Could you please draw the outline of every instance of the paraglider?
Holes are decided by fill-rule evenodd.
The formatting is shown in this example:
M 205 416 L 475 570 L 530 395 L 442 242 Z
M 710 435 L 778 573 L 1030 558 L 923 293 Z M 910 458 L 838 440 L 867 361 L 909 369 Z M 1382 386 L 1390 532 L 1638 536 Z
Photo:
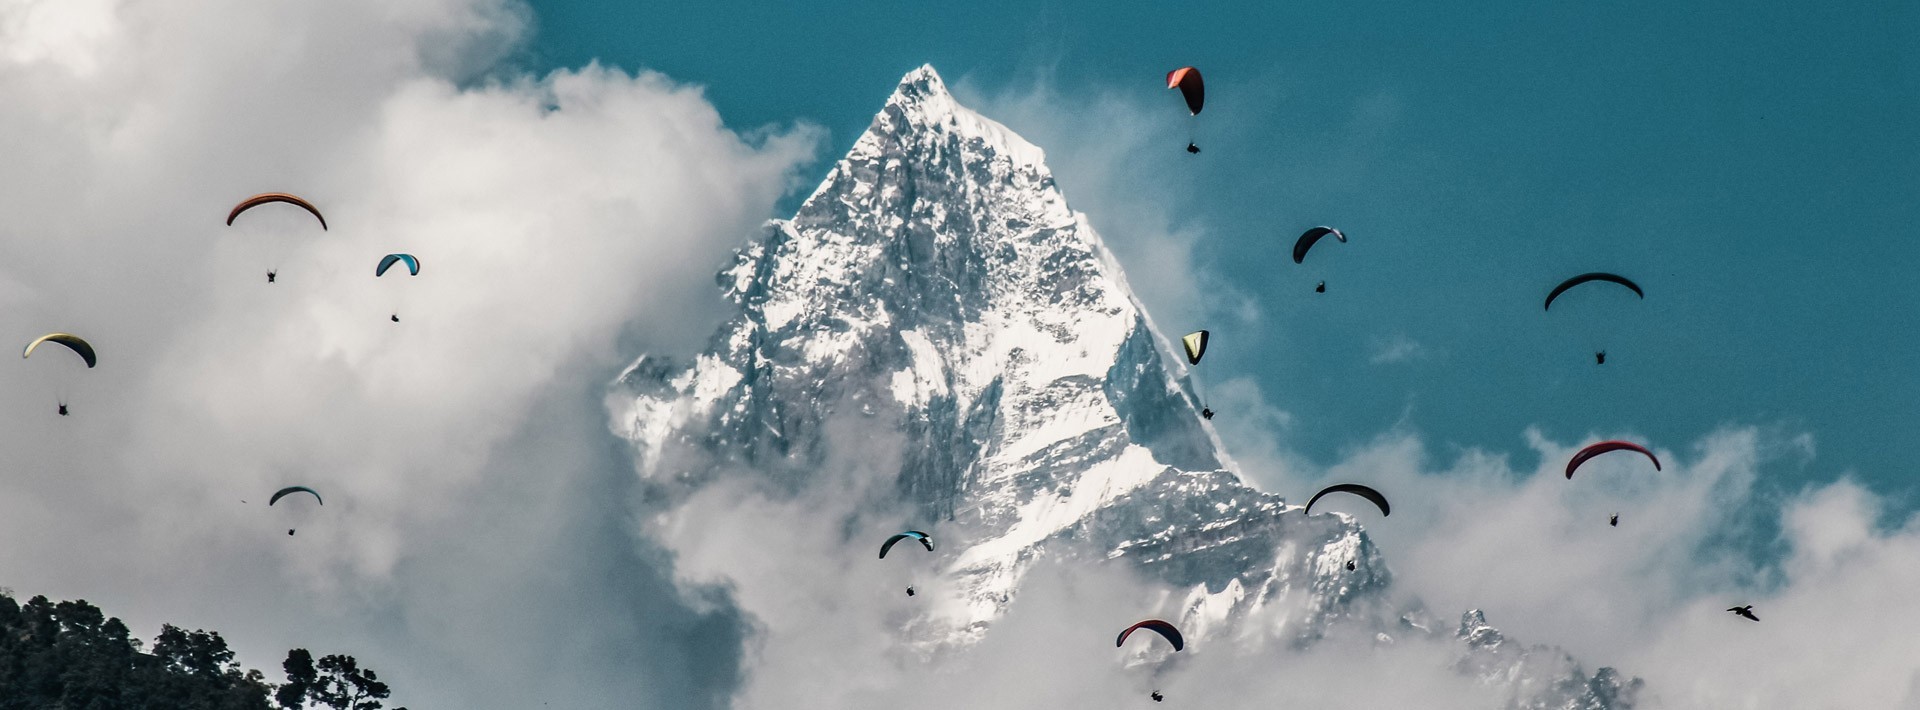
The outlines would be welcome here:
M 270 497 L 269 506 L 273 505 L 283 498 L 291 494 L 298 493 L 306 493 L 311 495 L 315 498 L 316 502 L 323 505 L 323 501 L 318 493 L 312 489 L 304 486 L 289 486 L 279 490 Z
M 1199 330 L 1182 337 L 1182 343 L 1185 353 L 1190 365 L 1197 365 L 1205 354 L 1210 336 L 1209 330 Z
M 1652 452 L 1641 445 L 1625 441 L 1611 440 L 1596 443 L 1586 447 L 1575 454 L 1569 461 L 1565 470 L 1566 477 L 1570 480 L 1576 469 L 1589 460 L 1600 455 L 1614 451 L 1624 450 L 1637 452 L 1645 456 L 1651 461 L 1657 471 L 1662 470 L 1660 462 Z
M 1184 646 L 1184 639 L 1180 632 L 1171 623 L 1157 619 L 1150 619 L 1139 622 L 1128 627 L 1119 634 L 1116 640 L 1116 647 L 1123 647 L 1128 638 L 1134 631 L 1144 629 L 1156 632 L 1168 641 L 1176 652 L 1183 650 Z
M 895 544 L 903 540 L 913 540 L 917 542 L 928 552 L 933 552 L 935 548 L 934 543 L 930 536 L 923 532 L 915 530 L 908 530 L 890 536 L 883 544 L 879 552 L 879 559 L 884 559 Z M 910 585 L 905 590 L 907 596 L 911 597 L 916 596 L 916 589 Z
M 1610 273 L 1600 272 L 1591 272 L 1567 279 L 1552 289 L 1545 300 L 1543 310 L 1549 310 L 1555 299 L 1568 290 L 1579 285 L 1592 282 L 1605 282 L 1617 284 L 1628 288 L 1638 296 L 1644 299 L 1645 295 L 1640 286 L 1625 277 Z M 1296 254 L 1300 253 L 1296 247 Z
M 384 256 L 376 267 L 375 277 L 379 278 L 385 275 L 391 267 L 397 264 L 404 264 L 410 276 L 418 276 L 420 271 L 419 261 L 413 255 L 404 253 L 395 253 Z M 396 312 L 390 316 L 390 320 L 395 323 L 400 322 Z
M 1617 284 L 1628 289 L 1641 298 L 1645 298 L 1644 290 L 1634 282 L 1617 274 L 1602 272 L 1590 272 L 1570 278 L 1562 282 L 1551 290 L 1544 301 L 1543 310 L 1549 311 L 1555 300 L 1570 289 L 1583 284 L 1596 282 Z M 1597 349 L 1594 353 L 1596 365 L 1605 365 L 1607 354 L 1604 349 Z
M 1316 226 L 1302 233 L 1293 246 L 1292 257 L 1296 264 L 1302 264 L 1309 250 L 1324 237 L 1332 234 L 1340 243 L 1346 243 L 1347 239 L 1343 232 L 1336 228 L 1325 226 Z M 1315 285 L 1314 292 L 1324 294 L 1326 290 L 1326 282 L 1322 280 Z
M 1204 83 L 1199 71 L 1195 67 L 1187 66 L 1170 71 L 1166 77 L 1168 89 L 1179 89 L 1191 116 L 1197 117 L 1204 105 Z M 1186 149 L 1191 154 L 1197 154 L 1201 151 L 1192 137 L 1192 129 L 1190 124 L 1190 142 Z
M 1184 336 L 1181 341 L 1185 354 L 1190 365 L 1197 365 L 1205 354 L 1210 336 L 1209 331 L 1205 330 L 1199 330 Z M 1202 418 L 1210 421 L 1213 417 L 1213 410 L 1203 405 L 1201 411 Z M 1199 394 L 1197 385 L 1194 393 Z
M 316 501 L 316 504 L 324 504 L 319 494 L 312 489 L 304 486 L 290 486 L 281 489 L 274 493 L 270 498 L 268 506 L 272 506 L 283 498 L 291 494 L 300 493 L 306 493 L 312 495 Z M 295 534 L 295 530 L 290 528 L 287 535 L 291 536 Z
M 419 276 L 420 266 L 418 260 L 412 254 L 396 253 L 384 256 L 376 268 L 375 278 L 384 276 L 393 265 L 404 262 L 408 270 L 410 276 Z
M 1356 569 L 1356 563 L 1352 560 L 1348 560 L 1346 563 L 1346 570 L 1352 571 Z
M 327 229 L 325 218 L 313 204 L 304 199 L 294 195 L 286 193 L 273 192 L 257 194 L 242 201 L 232 208 L 226 222 L 227 226 L 232 226 L 237 217 L 248 210 L 261 205 L 273 203 L 284 203 L 296 206 L 306 211 L 316 218 L 323 230 Z
M 1308 251 L 1322 238 L 1330 234 L 1343 244 L 1348 241 L 1343 232 L 1335 228 L 1324 226 L 1317 226 L 1306 231 L 1297 239 L 1292 252 L 1293 260 L 1298 264 L 1303 263 Z
M 1311 514 L 1311 509 L 1315 502 L 1327 495 L 1335 493 L 1348 493 L 1360 496 L 1373 503 L 1381 512 L 1383 516 L 1390 516 L 1390 507 L 1386 498 L 1380 493 L 1374 489 L 1364 485 L 1363 484 L 1336 484 L 1323 489 L 1312 496 L 1302 512 L 1306 514 Z
M 31 356 L 37 347 L 43 343 L 51 342 L 65 346 L 82 358 L 88 368 L 93 368 L 97 363 L 96 353 L 92 346 L 83 339 L 71 334 L 55 332 L 42 336 L 28 343 L 23 352 L 23 359 Z
M 913 539 L 920 543 L 926 551 L 931 552 L 935 549 L 933 541 L 926 533 L 913 530 L 907 530 L 889 537 L 880 548 L 879 559 L 884 559 L 891 548 L 900 540 Z
M 1760 620 L 1752 611 L 1753 605 L 1747 605 L 1734 607 L 1727 609 L 1727 611 L 1756 622 Z
M 1182 635 L 1171 623 L 1157 619 L 1150 619 L 1136 623 L 1120 632 L 1116 640 L 1116 648 L 1124 647 L 1125 642 L 1134 631 L 1144 629 L 1156 632 L 1168 641 L 1172 647 L 1174 652 L 1178 652 L 1184 649 L 1184 639 Z M 1156 688 L 1150 695 L 1156 702 L 1160 702 L 1164 697 Z
M 79 356 L 89 370 L 97 365 L 97 358 L 94 348 L 86 341 L 72 334 L 56 332 L 47 334 L 35 339 L 26 345 L 23 351 L 23 359 L 29 358 L 42 343 L 54 343 L 64 346 Z M 56 397 L 58 416 L 71 416 L 64 392 Z
M 329 228 L 323 215 L 311 202 L 293 194 L 277 192 L 269 192 L 251 196 L 241 201 L 232 208 L 226 220 L 226 225 L 231 227 L 242 214 L 256 207 L 277 203 L 290 205 L 303 210 L 315 218 L 324 232 Z M 277 253 L 277 248 L 270 247 L 266 249 L 270 255 L 266 261 L 270 267 L 266 273 L 267 281 L 270 285 L 277 282 L 277 262 L 284 254 Z

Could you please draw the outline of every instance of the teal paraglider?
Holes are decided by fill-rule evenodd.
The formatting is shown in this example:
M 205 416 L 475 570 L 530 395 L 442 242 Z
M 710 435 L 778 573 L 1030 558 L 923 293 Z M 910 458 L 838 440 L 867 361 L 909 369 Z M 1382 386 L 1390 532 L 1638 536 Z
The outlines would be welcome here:
M 375 276 L 380 278 L 393 266 L 398 263 L 404 263 L 410 276 L 418 276 L 420 271 L 419 261 L 412 254 L 396 253 L 384 257 L 377 266 Z

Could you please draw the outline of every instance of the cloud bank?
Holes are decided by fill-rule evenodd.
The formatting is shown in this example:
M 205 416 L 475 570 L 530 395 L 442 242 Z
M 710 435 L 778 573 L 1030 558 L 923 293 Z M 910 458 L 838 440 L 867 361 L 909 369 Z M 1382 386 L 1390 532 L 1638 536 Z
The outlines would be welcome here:
M 80 333 L 101 351 L 94 371 L 47 351 L 0 371 L 10 405 L 1 409 L 0 581 L 28 594 L 89 598 L 150 635 L 162 621 L 223 631 L 249 665 L 274 674 L 287 647 L 355 653 L 418 707 L 606 707 L 653 699 L 658 707 L 701 707 L 730 689 L 741 625 L 724 610 L 692 610 L 665 576 L 669 561 L 628 534 L 630 466 L 605 433 L 600 388 L 634 350 L 688 351 L 707 334 L 716 305 L 710 275 L 812 159 L 819 132 L 805 127 L 733 132 L 693 86 L 597 66 L 530 77 L 500 63 L 518 49 L 531 19 L 518 3 L 485 0 L 307 3 L 132 2 L 13 2 L 0 9 L 0 246 L 0 323 L 17 344 L 54 329 Z M 224 212 L 241 198 L 260 191 L 292 191 L 318 204 L 330 230 L 282 205 L 253 209 L 227 228 Z M 265 507 L 268 493 L 292 483 L 316 487 L 327 499 L 321 508 Z M 419 255 L 421 276 L 372 279 L 374 263 L 389 251 Z M 53 415 L 62 396 L 75 416 Z

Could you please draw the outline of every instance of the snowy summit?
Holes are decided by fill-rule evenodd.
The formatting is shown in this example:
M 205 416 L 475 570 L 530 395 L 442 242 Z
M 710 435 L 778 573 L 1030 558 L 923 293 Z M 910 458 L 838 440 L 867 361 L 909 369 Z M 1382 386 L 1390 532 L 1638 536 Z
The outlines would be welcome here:
M 634 444 L 642 477 L 664 489 L 692 490 L 743 470 L 777 481 L 805 481 L 828 459 L 830 426 L 848 420 L 899 436 L 899 467 L 883 485 L 896 492 L 904 516 L 936 528 L 945 583 L 962 590 L 946 602 L 929 602 L 933 646 L 964 646 L 979 640 L 1018 598 L 1023 577 L 1040 556 L 1083 564 L 1127 564 L 1184 595 L 1177 622 L 1190 638 L 1263 638 L 1308 647 L 1336 623 L 1354 623 L 1392 635 L 1429 632 L 1387 596 L 1392 575 L 1355 520 L 1340 514 L 1305 515 L 1278 496 L 1250 488 L 1229 470 L 1175 355 L 1133 295 L 1119 266 L 1084 216 L 1071 210 L 1046 166 L 1044 152 L 1001 125 L 959 104 L 931 66 L 907 74 L 865 133 L 791 218 L 774 222 L 719 277 L 736 310 L 693 363 L 644 356 L 623 375 L 612 404 L 616 430 Z M 1592 679 L 1573 664 L 1531 688 L 1617 684 L 1611 671 Z M 1582 701 L 1574 695 L 1515 698 L 1527 707 L 1614 708 L 1629 705 Z M 1488 652 L 1472 668 L 1481 674 L 1515 654 Z

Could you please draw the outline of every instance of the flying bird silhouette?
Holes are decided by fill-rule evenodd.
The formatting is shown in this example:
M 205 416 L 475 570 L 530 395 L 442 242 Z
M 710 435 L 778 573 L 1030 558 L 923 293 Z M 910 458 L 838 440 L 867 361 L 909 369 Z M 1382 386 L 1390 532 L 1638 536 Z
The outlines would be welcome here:
M 1753 621 L 1759 621 L 1758 617 L 1752 613 L 1753 605 L 1744 605 L 1746 606 L 1733 607 L 1726 610 Z

